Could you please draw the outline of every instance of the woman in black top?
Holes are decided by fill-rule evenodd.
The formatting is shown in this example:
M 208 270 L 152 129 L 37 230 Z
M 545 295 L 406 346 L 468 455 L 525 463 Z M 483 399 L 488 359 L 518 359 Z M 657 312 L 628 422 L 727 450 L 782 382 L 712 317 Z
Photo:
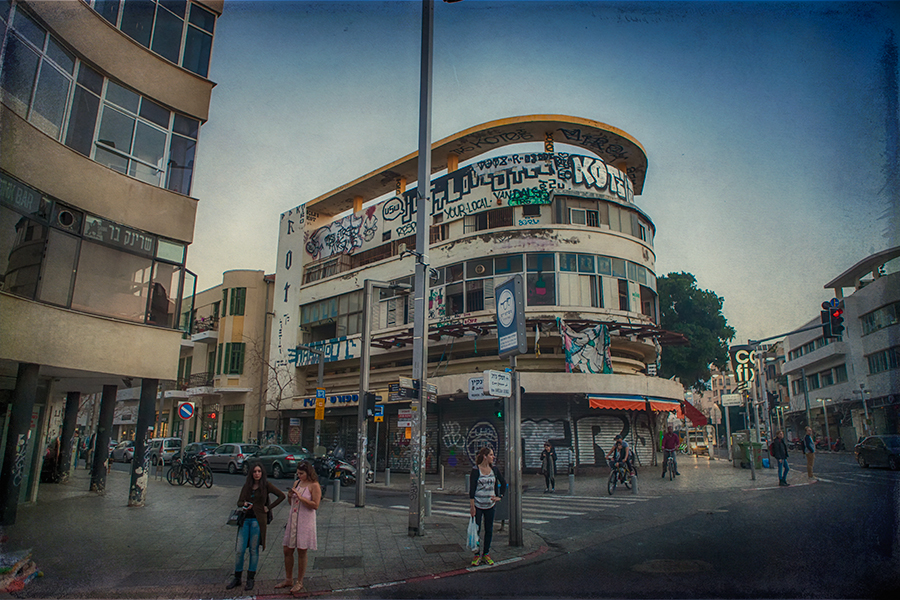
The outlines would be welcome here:
M 784 432 L 779 430 L 773 442 L 771 451 L 772 457 L 776 459 L 778 466 L 779 486 L 788 486 L 787 479 L 789 468 L 787 461 L 788 455 L 788 450 L 787 445 L 784 440 Z

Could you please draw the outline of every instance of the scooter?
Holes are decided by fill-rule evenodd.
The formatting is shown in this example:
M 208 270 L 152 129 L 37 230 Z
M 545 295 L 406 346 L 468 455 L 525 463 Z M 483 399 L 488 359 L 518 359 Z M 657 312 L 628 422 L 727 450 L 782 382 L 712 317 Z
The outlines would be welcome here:
M 348 462 L 337 458 L 332 453 L 323 457 L 317 458 L 314 462 L 314 468 L 318 476 L 323 479 L 339 480 L 344 487 L 356 484 L 357 469 Z M 370 470 L 367 475 L 367 482 L 370 483 L 374 481 L 374 474 Z

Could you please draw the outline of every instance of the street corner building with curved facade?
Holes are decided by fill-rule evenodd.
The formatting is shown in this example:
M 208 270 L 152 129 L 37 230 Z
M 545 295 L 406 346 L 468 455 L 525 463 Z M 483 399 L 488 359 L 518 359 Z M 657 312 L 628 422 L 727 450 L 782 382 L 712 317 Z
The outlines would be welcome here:
M 192 242 L 198 200 L 190 195 L 200 128 L 207 119 L 213 82 L 207 79 L 216 21 L 223 8 L 223 0 L 187 0 L 170 2 L 48 1 L 0 0 L 0 290 L 0 417 L 5 424 L 0 481 L 0 520 L 14 523 L 17 501 L 35 499 L 48 431 L 62 431 L 62 453 L 68 458 L 79 401 L 82 394 L 102 393 L 96 444 L 106 450 L 118 388 L 141 387 L 144 423 L 152 427 L 159 380 L 171 380 L 178 367 L 182 333 L 178 328 L 185 286 L 187 246 Z M 57 410 L 54 398 L 63 398 L 65 408 Z
M 655 376 L 662 347 L 685 340 L 660 329 L 654 247 L 655 225 L 634 199 L 642 194 L 648 159 L 639 141 L 615 127 L 582 118 L 558 115 L 533 115 L 507 118 L 475 126 L 432 144 L 433 172 L 428 218 L 427 382 L 436 388 L 436 402 L 428 404 L 425 472 L 470 470 L 478 449 L 491 444 L 501 465 L 506 461 L 503 404 L 484 396 L 481 378 L 485 370 L 504 370 L 510 361 L 499 358 L 495 290 L 518 274 L 524 282 L 527 352 L 516 357 L 522 391 L 521 440 L 525 472 L 539 469 L 542 446 L 548 439 L 556 447 L 559 471 L 600 466 L 617 433 L 632 441 L 641 465 L 650 465 L 659 428 L 684 398 L 681 384 Z M 325 414 L 320 426 L 320 446 L 356 450 L 365 281 L 414 285 L 417 189 L 407 184 L 416 178 L 417 156 L 413 153 L 281 215 L 271 353 L 273 364 L 294 382 L 294 392 L 274 400 L 284 433 L 295 443 L 314 445 L 316 390 L 320 357 L 324 362 Z M 410 471 L 409 400 L 397 383 L 411 374 L 414 312 L 413 292 L 383 287 L 375 290 L 371 322 L 372 335 L 368 391 L 382 397 L 384 420 L 367 426 L 369 455 L 377 454 L 376 469 Z M 521 151 L 524 143 L 542 143 L 540 152 Z M 557 152 L 556 143 L 577 150 Z

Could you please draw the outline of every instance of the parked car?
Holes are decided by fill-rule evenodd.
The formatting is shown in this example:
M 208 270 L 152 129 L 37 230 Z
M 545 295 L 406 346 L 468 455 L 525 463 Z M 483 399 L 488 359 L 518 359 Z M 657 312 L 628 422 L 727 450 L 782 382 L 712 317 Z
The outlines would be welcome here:
M 164 438 L 155 438 L 150 440 L 150 462 L 155 466 L 161 462 L 163 465 L 170 463 L 172 456 L 180 450 L 182 440 L 179 438 L 168 437 Z
M 900 435 L 894 434 L 890 435 L 879 435 L 866 437 L 855 446 L 854 451 L 859 465 L 864 468 L 871 466 L 886 466 L 893 470 L 900 470 Z
M 243 472 L 244 463 L 247 457 L 255 453 L 259 450 L 259 445 L 246 443 L 228 443 L 226 444 L 221 444 L 212 451 L 208 452 L 205 458 L 212 470 L 226 471 L 232 474 Z
M 120 442 L 115 446 L 111 452 L 111 460 L 122 462 L 131 462 L 134 454 L 134 442 L 130 440 L 127 440 Z
M 261 448 L 251 458 L 259 461 L 270 477 L 277 478 L 293 475 L 296 471 L 298 464 L 304 461 L 309 461 L 312 465 L 313 455 L 309 450 L 300 446 L 272 444 Z
M 185 449 L 185 454 L 188 458 L 195 456 L 206 457 L 220 445 L 214 442 L 193 442 L 195 443 L 188 444 Z

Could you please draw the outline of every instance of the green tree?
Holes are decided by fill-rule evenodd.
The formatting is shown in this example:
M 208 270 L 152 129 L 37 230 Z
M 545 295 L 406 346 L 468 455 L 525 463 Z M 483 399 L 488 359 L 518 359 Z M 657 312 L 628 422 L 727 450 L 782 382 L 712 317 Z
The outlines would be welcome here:
M 734 338 L 735 330 L 729 326 L 722 312 L 723 300 L 712 291 L 698 289 L 695 277 L 689 273 L 670 273 L 657 279 L 660 308 L 660 327 L 665 330 L 683 334 L 688 340 L 688 345 L 666 347 L 661 354 L 660 375 L 667 378 L 677 376 L 686 388 L 702 390 L 710 377 L 710 364 L 724 370 L 728 362 L 728 342 Z

